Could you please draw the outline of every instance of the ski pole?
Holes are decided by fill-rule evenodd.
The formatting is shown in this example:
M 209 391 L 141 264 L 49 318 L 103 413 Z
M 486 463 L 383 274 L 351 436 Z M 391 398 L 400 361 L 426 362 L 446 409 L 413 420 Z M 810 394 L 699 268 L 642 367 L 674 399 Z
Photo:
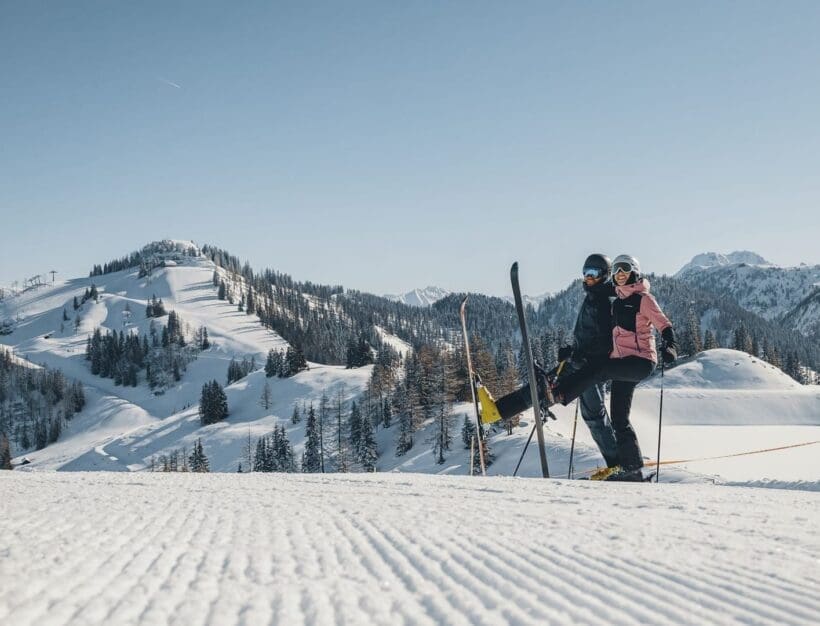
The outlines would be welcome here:
M 661 449 L 662 418 L 663 404 L 664 376 L 665 362 L 662 354 L 661 357 L 661 384 L 660 393 L 659 416 L 659 421 L 658 444 L 656 460 L 656 466 L 655 483 L 659 482 L 660 457 Z
M 535 432 L 536 424 L 534 425 L 519 459 L 513 475 L 515 477 L 522 462 L 527 449 L 530 443 Z
M 513 475 L 515 477 L 523 459 L 529 445 L 535 432 L 538 422 L 536 421 L 530 434 L 523 450 L 521 454 Z M 566 361 L 561 361 L 558 366 L 556 374 L 556 377 L 560 375 Z M 536 420 L 541 419 L 540 415 L 536 416 Z M 535 417 L 535 408 L 532 413 Z M 576 413 L 576 420 L 577 418 L 577 411 Z
M 572 435 L 570 455 L 569 462 L 568 475 L 568 479 L 572 479 L 573 467 L 573 461 L 574 449 L 576 436 L 577 420 L 579 411 L 580 397 L 576 402 L 576 406 L 573 426 Z

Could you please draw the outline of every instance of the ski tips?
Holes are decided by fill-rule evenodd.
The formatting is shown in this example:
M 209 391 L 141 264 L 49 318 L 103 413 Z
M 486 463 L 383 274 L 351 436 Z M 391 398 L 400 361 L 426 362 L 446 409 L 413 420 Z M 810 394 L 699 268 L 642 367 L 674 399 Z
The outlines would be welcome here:
M 518 273 L 518 263 L 516 260 L 512 265 L 510 270 L 511 276 L 516 276 Z

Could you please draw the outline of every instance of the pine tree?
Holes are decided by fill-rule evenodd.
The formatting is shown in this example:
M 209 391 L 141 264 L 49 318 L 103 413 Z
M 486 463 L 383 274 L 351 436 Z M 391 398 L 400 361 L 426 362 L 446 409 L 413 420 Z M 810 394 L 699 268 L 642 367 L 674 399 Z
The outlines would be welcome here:
M 248 290 L 246 300 L 246 313 L 249 315 L 253 314 L 256 311 L 252 288 L 248 286 Z
M 278 375 L 281 368 L 281 353 L 272 349 L 270 349 L 268 353 L 265 365 L 265 373 L 268 378 Z
M 190 465 L 190 471 L 197 473 L 206 473 L 210 471 L 209 466 L 209 462 L 202 445 L 201 438 L 198 438 L 195 444 L 192 452 L 187 458 Z
M 292 424 L 297 424 L 301 421 L 301 417 L 298 405 L 294 404 L 293 412 L 292 413 L 291 420 Z
M 5 432 L 0 432 L 0 470 L 12 470 L 13 468 L 11 461 L 11 453 L 9 440 Z
M 203 326 L 202 329 L 201 339 L 201 343 L 200 347 L 202 351 L 209 349 L 211 345 L 209 339 L 207 328 Z
M 266 381 L 264 384 L 262 392 L 260 399 L 260 405 L 266 410 L 270 410 L 271 400 L 271 391 L 269 383 Z
M 736 330 L 734 336 L 734 342 L 733 349 L 745 352 L 752 354 L 752 340 L 745 326 L 742 323 Z
M 399 420 L 399 432 L 396 450 L 396 456 L 402 456 L 413 447 L 413 434 L 412 421 L 410 415 L 405 412 L 401 412 Z
M 318 426 L 315 412 L 312 405 L 311 405 L 308 411 L 306 426 L 306 440 L 302 463 L 302 471 L 306 473 L 316 473 L 321 470 Z
M 787 354 L 785 366 L 784 370 L 786 374 L 793 378 L 797 382 L 801 384 L 806 384 L 805 376 L 804 376 L 802 368 L 800 364 L 798 354 L 792 351 Z
M 299 346 L 289 346 L 287 350 L 285 358 L 288 376 L 292 376 L 301 371 L 308 369 L 307 363 L 303 353 Z
M 701 351 L 703 347 L 701 341 L 700 320 L 692 308 L 689 308 L 683 330 L 680 337 L 680 353 L 684 355 L 694 356 Z
M 446 459 L 444 452 L 450 449 L 452 440 L 450 429 L 450 416 L 447 409 L 447 405 L 442 404 L 439 409 L 439 413 L 436 419 L 436 425 L 433 442 L 433 450 L 437 464 L 443 464 Z
M 205 383 L 202 389 L 199 410 L 202 425 L 212 424 L 224 419 L 228 416 L 228 411 L 227 398 L 222 388 L 215 379 L 209 383 Z
M 376 468 L 376 464 L 378 457 L 377 447 L 372 423 L 368 417 L 364 416 L 361 422 L 360 431 L 360 444 L 359 461 L 362 467 L 365 472 L 374 472 Z
M 462 440 L 465 449 L 469 449 L 471 446 L 476 433 L 476 428 L 474 423 L 467 414 L 465 414 L 461 433 Z
M 718 346 L 713 332 L 709 328 L 705 332 L 703 344 L 703 350 L 707 350 L 716 349 Z
M 362 430 L 362 417 L 361 412 L 356 402 L 352 401 L 349 419 L 349 439 L 354 455 L 359 459 L 361 452 Z

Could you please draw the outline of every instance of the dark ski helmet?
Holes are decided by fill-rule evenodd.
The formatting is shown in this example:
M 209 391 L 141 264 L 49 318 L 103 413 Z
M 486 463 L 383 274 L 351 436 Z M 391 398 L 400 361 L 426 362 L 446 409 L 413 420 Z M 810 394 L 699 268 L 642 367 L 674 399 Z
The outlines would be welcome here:
M 610 275 L 612 266 L 609 257 L 603 254 L 596 253 L 587 257 L 582 269 L 582 273 L 586 275 L 588 269 L 593 270 L 599 270 L 601 279 L 606 280 Z

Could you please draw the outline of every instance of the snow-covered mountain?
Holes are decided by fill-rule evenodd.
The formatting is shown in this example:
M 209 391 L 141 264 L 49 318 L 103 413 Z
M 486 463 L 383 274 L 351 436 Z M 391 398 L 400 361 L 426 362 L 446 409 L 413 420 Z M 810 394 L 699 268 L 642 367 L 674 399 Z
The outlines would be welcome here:
M 411 306 L 423 307 L 432 305 L 439 300 L 449 295 L 451 292 L 439 287 L 433 286 L 429 286 L 422 289 L 417 288 L 400 295 L 390 294 L 383 296 L 389 300 L 402 303 Z
M 421 289 L 415 289 L 401 295 L 388 294 L 384 296 L 388 300 L 399 302 L 412 306 L 429 306 L 451 294 L 452 293 L 442 288 L 431 286 Z M 553 294 L 547 292 L 540 295 L 533 296 L 525 295 L 522 296 L 523 302 L 536 308 L 546 299 Z M 511 304 L 514 304 L 514 299 L 512 295 L 505 295 L 501 298 Z
M 820 265 L 802 265 L 794 267 L 783 267 L 770 263 L 754 252 L 743 251 L 726 255 L 711 253 L 698 255 L 677 273 L 676 277 L 701 288 L 731 298 L 744 308 L 770 320 L 787 319 L 789 327 L 807 334 L 820 320 L 817 309 L 806 305 L 805 301 L 820 284 Z M 798 307 L 802 307 L 800 311 L 792 312 Z
M 709 252 L 696 255 L 690 262 L 685 265 L 677 272 L 676 277 L 682 277 L 692 271 L 699 271 L 705 269 L 716 267 L 722 267 L 736 264 L 745 263 L 751 265 L 772 265 L 759 254 L 749 251 L 736 251 L 728 254 Z

